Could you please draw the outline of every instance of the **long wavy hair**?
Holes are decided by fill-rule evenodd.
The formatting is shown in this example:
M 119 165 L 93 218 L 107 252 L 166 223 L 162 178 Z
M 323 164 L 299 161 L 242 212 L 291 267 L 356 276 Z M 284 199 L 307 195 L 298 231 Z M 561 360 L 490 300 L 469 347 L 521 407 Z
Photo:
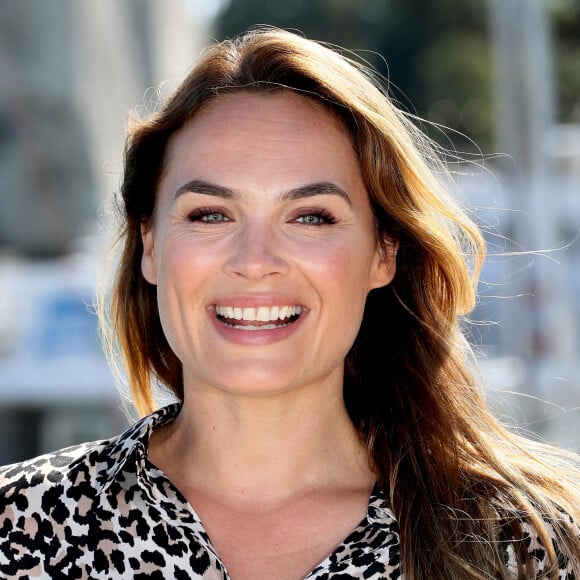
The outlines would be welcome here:
M 122 354 L 134 402 L 141 415 L 155 410 L 152 384 L 159 382 L 183 399 L 182 367 L 163 334 L 157 307 L 156 287 L 146 282 L 141 271 L 142 246 L 141 226 L 154 218 L 157 186 L 165 163 L 168 142 L 205 104 L 221 95 L 239 92 L 295 91 L 318 102 L 340 117 L 349 131 L 380 232 L 399 243 L 396 277 L 389 286 L 372 291 L 367 300 L 362 325 L 345 364 L 344 399 L 349 413 L 367 449 L 369 460 L 399 522 L 403 571 L 408 578 L 465 579 L 508 578 L 500 542 L 513 538 L 519 578 L 530 578 L 532 567 L 521 522 L 532 525 L 549 558 L 544 577 L 557 577 L 558 564 L 549 531 L 580 574 L 580 543 L 578 529 L 563 512 L 580 521 L 579 472 L 576 456 L 519 437 L 506 431 L 489 411 L 472 367 L 472 354 L 461 329 L 462 317 L 474 307 L 477 278 L 485 252 L 484 240 L 475 225 L 442 186 L 446 168 L 427 138 L 393 103 L 379 77 L 366 66 L 333 49 L 282 30 L 262 27 L 207 48 L 178 89 L 158 110 L 144 119 L 133 118 L 128 129 L 120 204 L 122 209 L 121 254 L 108 308 L 103 317 L 109 346 Z

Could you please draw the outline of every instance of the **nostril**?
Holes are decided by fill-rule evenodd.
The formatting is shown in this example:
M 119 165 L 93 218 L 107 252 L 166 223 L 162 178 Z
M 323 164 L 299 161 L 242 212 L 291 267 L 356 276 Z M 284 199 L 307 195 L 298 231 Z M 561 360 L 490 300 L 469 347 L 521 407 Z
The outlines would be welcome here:
M 247 278 L 260 278 L 284 275 L 288 270 L 288 263 L 284 258 L 268 249 L 263 251 L 241 251 L 236 253 L 226 264 L 226 269 L 230 274 Z

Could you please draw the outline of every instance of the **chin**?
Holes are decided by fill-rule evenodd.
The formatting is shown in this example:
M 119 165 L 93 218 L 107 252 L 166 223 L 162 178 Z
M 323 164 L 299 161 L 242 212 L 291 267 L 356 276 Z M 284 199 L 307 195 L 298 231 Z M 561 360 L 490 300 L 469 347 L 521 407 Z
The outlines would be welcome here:
M 241 376 L 227 380 L 222 380 L 218 383 L 224 391 L 242 396 L 257 397 L 262 397 L 273 396 L 300 389 L 303 385 L 298 382 L 295 377 L 280 376 L 280 373 L 257 372 L 252 372 L 248 373 L 240 373 Z

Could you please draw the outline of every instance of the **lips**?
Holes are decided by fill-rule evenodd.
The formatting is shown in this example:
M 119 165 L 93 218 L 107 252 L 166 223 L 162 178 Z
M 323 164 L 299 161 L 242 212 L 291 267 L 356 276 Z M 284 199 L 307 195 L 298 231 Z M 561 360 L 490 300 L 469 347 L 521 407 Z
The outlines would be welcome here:
M 220 321 L 234 328 L 250 331 L 255 330 L 267 330 L 280 328 L 291 324 L 297 320 L 303 312 L 303 308 L 298 305 L 284 305 L 249 307 L 242 307 L 230 305 L 215 305 L 215 311 L 217 316 Z

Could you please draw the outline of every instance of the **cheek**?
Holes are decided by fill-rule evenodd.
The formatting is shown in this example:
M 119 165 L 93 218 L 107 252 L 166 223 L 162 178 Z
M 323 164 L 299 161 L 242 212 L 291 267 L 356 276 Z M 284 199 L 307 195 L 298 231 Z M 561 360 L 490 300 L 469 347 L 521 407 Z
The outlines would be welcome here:
M 323 303 L 336 310 L 336 316 L 343 316 L 346 308 L 353 317 L 361 316 L 369 289 L 370 274 L 373 261 L 374 251 L 371 240 L 363 243 L 348 243 L 323 245 L 310 248 L 308 252 L 303 252 L 300 265 L 302 269 L 313 277 L 313 283 L 323 299 Z M 300 255 L 296 252 L 294 256 Z
M 196 312 L 203 294 L 202 289 L 202 282 L 211 262 L 208 256 L 202 252 L 193 251 L 193 244 L 176 239 L 164 245 L 157 257 L 157 295 L 160 318 L 167 340 L 174 351 L 179 356 L 181 351 L 179 344 L 184 340 L 187 329 L 186 319 Z
M 197 279 L 202 277 L 204 272 L 215 263 L 215 254 L 205 248 L 197 241 L 192 239 L 185 234 L 177 234 L 166 240 L 162 247 L 162 251 L 158 254 L 157 269 L 160 284 L 167 288 L 174 287 L 185 290 L 193 284 L 195 284 Z
M 320 300 L 320 310 L 314 319 L 318 327 L 318 340 L 310 344 L 309 349 L 324 361 L 329 355 L 335 367 L 343 362 L 353 344 L 361 326 L 368 291 L 369 259 L 368 252 L 355 252 L 350 245 L 334 247 L 333 251 L 313 253 L 308 264 L 312 275 L 316 277 L 313 283 Z

